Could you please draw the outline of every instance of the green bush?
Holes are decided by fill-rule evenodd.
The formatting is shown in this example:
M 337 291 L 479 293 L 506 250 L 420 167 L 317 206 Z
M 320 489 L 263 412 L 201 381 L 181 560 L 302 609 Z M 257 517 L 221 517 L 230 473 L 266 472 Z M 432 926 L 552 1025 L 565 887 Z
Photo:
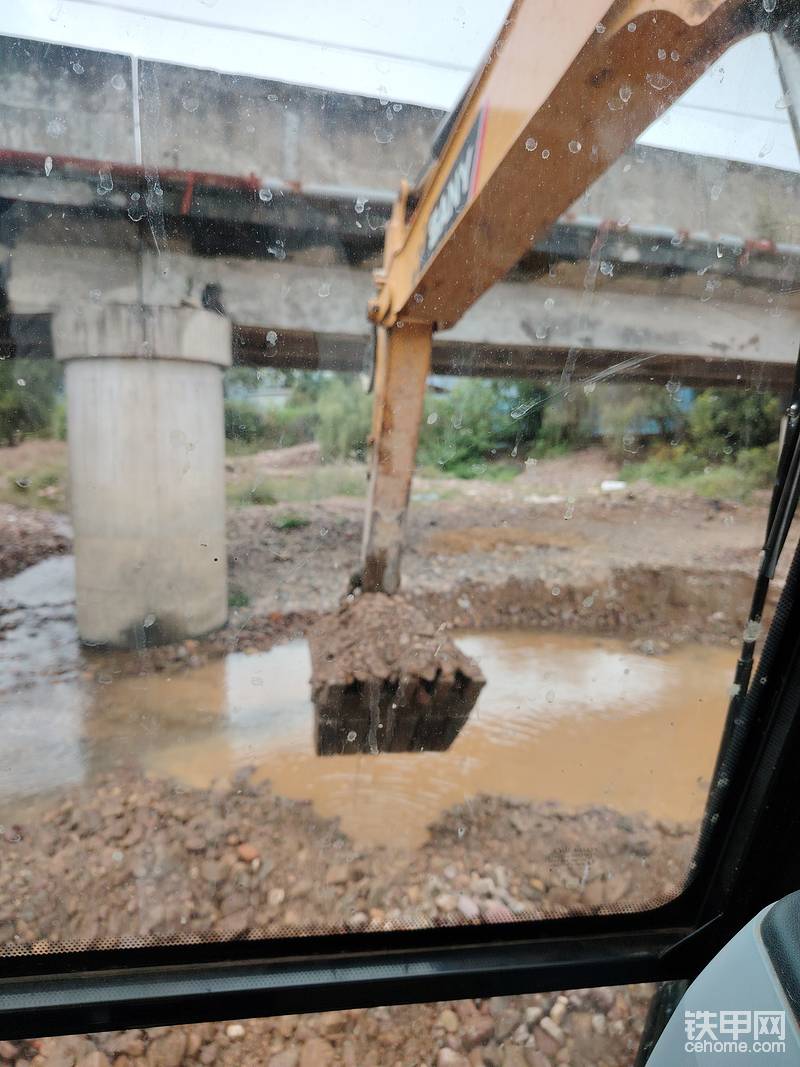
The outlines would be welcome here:
M 264 436 L 265 427 L 262 415 L 253 405 L 245 401 L 226 400 L 224 406 L 224 421 L 226 438 L 247 443 L 251 443 L 262 440 Z
M 67 437 L 67 409 L 65 400 L 61 397 L 56 403 L 52 412 L 50 431 L 53 438 L 64 441 Z
M 703 390 L 696 398 L 689 415 L 688 425 L 689 435 L 695 451 L 709 459 L 719 461 L 735 455 L 742 449 L 760 448 L 778 439 L 780 419 L 780 404 L 773 394 L 747 388 L 720 388 Z
M 357 379 L 337 377 L 326 380 L 317 400 L 318 425 L 317 436 L 323 461 L 354 458 L 361 459 L 365 457 L 370 426 L 373 399 L 363 392 Z
M 0 362 L 0 442 L 11 445 L 22 436 L 32 434 L 49 435 L 54 411 L 58 397 L 63 388 L 63 371 L 61 365 L 52 360 L 8 360 Z

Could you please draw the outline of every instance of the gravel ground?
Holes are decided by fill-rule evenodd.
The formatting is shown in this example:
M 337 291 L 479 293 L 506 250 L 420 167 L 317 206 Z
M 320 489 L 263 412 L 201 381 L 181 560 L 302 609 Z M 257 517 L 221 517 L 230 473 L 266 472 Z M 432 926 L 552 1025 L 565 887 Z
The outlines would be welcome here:
M 22 954 L 58 945 L 113 947 L 158 940 L 179 941 L 370 929 L 379 930 L 548 917 L 650 906 L 675 893 L 687 872 L 695 837 L 695 827 L 621 815 L 601 806 L 570 813 L 553 804 L 534 804 L 483 795 L 449 811 L 430 827 L 429 838 L 419 849 L 354 846 L 333 821 L 318 816 L 309 802 L 285 799 L 243 771 L 234 782 L 209 790 L 193 789 L 130 771 L 122 771 L 61 794 L 49 809 L 32 808 L 28 823 L 4 827 L 5 860 L 0 871 L 0 953 Z
M 333 821 L 318 817 L 309 804 L 282 799 L 243 772 L 234 783 L 209 790 L 190 789 L 129 772 L 74 789 L 24 824 L 5 827 L 3 844 L 10 861 L 0 871 L 0 952 L 17 955 L 79 945 L 102 947 L 202 939 L 225 939 L 338 930 L 371 930 L 481 923 L 611 911 L 654 904 L 675 891 L 686 873 L 694 842 L 694 827 L 623 816 L 599 807 L 570 813 L 557 807 L 481 797 L 448 812 L 432 826 L 428 842 L 416 851 L 355 847 Z M 635 987 L 380 1009 L 0 1044 L 0 1061 L 22 1067 L 179 1067 L 184 1064 L 268 1064 L 272 1067 L 321 1067 L 398 1064 L 446 1067 L 547 1067 L 552 1064 L 620 1066 L 631 1062 L 646 1011 L 649 988 Z
M 71 551 L 71 537 L 68 521 L 62 516 L 38 509 L 23 509 L 7 504 L 0 504 L 0 578 L 9 577 L 48 556 Z
M 0 1062 L 24 1067 L 181 1067 L 200 1064 L 233 1067 L 485 1067 L 624 1067 L 633 1061 L 653 987 L 644 986 L 584 989 L 569 992 L 391 1007 L 121 1032 L 23 1042 L 0 1042 Z

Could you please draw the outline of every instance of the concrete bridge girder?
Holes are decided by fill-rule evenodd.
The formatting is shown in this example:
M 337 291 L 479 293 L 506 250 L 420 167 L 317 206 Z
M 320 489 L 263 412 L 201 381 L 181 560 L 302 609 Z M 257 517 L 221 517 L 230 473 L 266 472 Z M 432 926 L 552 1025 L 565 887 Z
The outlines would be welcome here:
M 709 292 L 702 281 L 666 285 L 661 281 L 603 279 L 592 292 L 574 286 L 587 272 L 578 264 L 560 271 L 554 279 L 509 281 L 496 285 L 483 296 L 454 329 L 435 335 L 432 370 L 438 374 L 538 377 L 560 373 L 568 353 L 577 354 L 576 376 L 583 377 L 623 364 L 625 374 L 706 384 L 747 376 L 782 389 L 790 382 L 800 334 L 800 301 L 795 293 L 771 293 L 757 286 L 744 287 L 728 280 Z M 21 241 L 7 259 L 9 304 L 12 314 L 46 313 L 92 300 L 100 307 L 114 303 L 167 307 L 201 307 L 205 286 L 215 285 L 233 329 L 236 362 L 265 366 L 360 371 L 370 330 L 364 312 L 373 285 L 368 272 L 339 265 L 317 265 L 277 259 L 209 258 L 173 251 L 156 255 L 131 247 L 82 247 Z

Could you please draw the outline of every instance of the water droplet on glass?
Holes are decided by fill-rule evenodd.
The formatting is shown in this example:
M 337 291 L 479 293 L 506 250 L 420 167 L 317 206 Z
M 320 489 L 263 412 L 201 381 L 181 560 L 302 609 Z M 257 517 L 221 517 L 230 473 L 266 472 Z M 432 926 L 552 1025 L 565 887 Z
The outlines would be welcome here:
M 326 282 L 322 282 L 318 289 L 318 294 L 320 298 L 327 298 L 330 294 L 331 288 L 330 283 Z
M 79 75 L 83 74 L 85 69 L 78 59 L 74 61 L 72 61 L 71 66 L 72 69 L 75 74 Z
M 26 380 L 23 378 L 18 378 L 16 384 L 20 387 L 25 387 L 26 385 Z
M 99 289 L 91 289 L 89 292 L 89 296 L 92 301 L 96 303 L 100 301 L 102 297 L 102 291 Z
M 764 11 L 767 13 L 773 13 L 776 7 L 777 0 L 762 0 Z
M 560 586 L 554 585 L 551 590 L 551 594 L 555 597 L 560 596 L 561 591 Z
M 269 254 L 275 257 L 278 261 L 282 261 L 286 259 L 286 252 L 282 240 L 277 240 L 274 245 L 268 245 L 267 250 Z
M 98 194 L 102 196 L 107 194 L 113 190 L 113 179 L 110 171 L 98 171 L 99 177 L 97 189 Z
M 199 98 L 192 96 L 182 97 L 182 105 L 185 110 L 191 113 L 195 112 L 199 109 L 200 103 Z
M 662 48 L 659 48 L 657 54 L 658 59 L 662 61 L 666 60 L 667 56 L 666 50 Z
M 355 202 L 354 209 L 356 214 L 361 214 L 364 212 L 367 202 L 367 198 L 359 196 L 357 197 Z
M 613 263 L 604 260 L 600 262 L 600 273 L 605 276 L 609 277 L 613 276 L 614 266 L 613 268 Z
M 568 148 L 571 154 L 578 154 L 581 150 L 582 146 L 580 142 L 576 140 L 571 140 L 568 144 Z
M 630 32 L 635 32 L 636 28 L 636 23 L 634 22 L 629 22 L 627 25 L 627 30 Z
M 660 72 L 646 73 L 646 81 L 651 87 L 657 91 L 662 91 L 670 85 L 672 84 L 672 80 Z
M 525 149 L 529 152 L 533 152 L 537 148 L 538 144 L 537 140 L 532 137 L 528 137 L 525 142 Z
M 380 144 L 389 144 L 393 139 L 393 133 L 386 128 L 376 127 L 374 133 L 375 140 Z
M 347 742 L 351 743 L 355 742 L 357 738 L 357 734 L 355 730 L 350 730 L 347 734 Z
M 672 50 L 670 54 L 670 58 L 673 62 L 677 62 L 681 56 L 677 50 Z
M 547 310 L 551 310 L 554 306 L 555 300 L 551 297 L 547 297 L 544 302 L 544 308 Z
M 53 162 L 52 157 L 48 155 L 45 159 L 44 164 L 44 171 L 45 175 L 49 177 L 52 171 L 53 166 Z
M 535 329 L 535 335 L 538 340 L 543 340 L 547 339 L 548 335 L 548 331 L 546 327 L 542 325 L 538 325 Z
M 269 330 L 266 335 L 266 340 L 269 345 L 274 347 L 276 345 L 278 337 L 277 333 L 273 330 Z
M 434 425 L 438 420 L 438 414 L 434 411 L 429 414 L 426 421 L 428 425 Z
M 143 624 L 144 628 L 150 628 L 155 624 L 156 618 L 155 614 L 149 613 L 143 618 Z
M 111 78 L 110 85 L 117 91 L 123 91 L 126 87 L 126 83 L 124 78 L 119 72 Z
M 65 131 L 67 127 L 66 121 L 62 117 L 58 116 L 48 121 L 46 128 L 48 134 L 53 137 L 60 137 Z
M 591 395 L 596 389 L 596 383 L 593 381 L 589 381 L 584 384 L 583 389 L 585 395 Z
M 623 103 L 627 103 L 630 99 L 632 95 L 632 91 L 631 87 L 627 85 L 624 85 L 619 88 L 618 94 L 620 99 Z
M 277 94 L 273 93 L 269 93 L 268 95 L 267 93 L 267 100 L 270 102 L 277 102 L 278 99 Z
M 597 22 L 595 29 L 598 34 L 604 34 L 606 27 L 602 22 Z
M 680 382 L 673 379 L 669 379 L 665 386 L 666 390 L 673 396 L 677 394 L 680 389 Z
M 623 106 L 622 102 L 616 98 L 613 98 L 607 102 L 608 109 L 612 111 L 617 111 L 622 110 Z
M 258 190 L 258 195 L 259 199 L 263 202 L 268 203 L 272 202 L 273 198 L 273 194 L 270 188 L 263 187 Z
M 550 156 L 550 150 L 548 149 L 543 149 L 541 154 L 543 159 L 548 159 Z
M 788 109 L 790 101 L 789 101 L 788 93 L 784 94 L 777 99 L 775 104 L 775 108 L 779 110 L 784 110 Z
M 457 830 L 457 834 L 459 838 L 463 838 L 464 837 L 466 832 L 466 828 L 463 826 L 459 826 Z

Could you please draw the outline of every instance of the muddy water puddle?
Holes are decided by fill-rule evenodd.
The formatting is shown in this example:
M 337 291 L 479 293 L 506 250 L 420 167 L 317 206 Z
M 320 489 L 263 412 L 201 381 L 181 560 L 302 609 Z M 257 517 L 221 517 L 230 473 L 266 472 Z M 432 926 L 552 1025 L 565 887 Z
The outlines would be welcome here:
M 235 654 L 191 670 L 134 677 L 101 676 L 101 682 L 86 682 L 75 674 L 18 685 L 0 695 L 0 809 L 29 808 L 34 799 L 118 766 L 136 765 L 194 786 L 206 786 L 250 765 L 283 796 L 310 800 L 322 816 L 339 816 L 343 830 L 359 842 L 415 846 L 424 841 L 427 826 L 444 810 L 482 793 L 537 800 L 555 800 L 571 808 L 602 803 L 626 812 L 644 811 L 666 819 L 691 820 L 700 816 L 717 747 L 736 655 L 728 649 L 685 646 L 660 657 L 645 657 L 618 640 L 534 632 L 485 631 L 458 635 L 458 644 L 479 662 L 488 682 L 461 733 L 446 752 L 383 753 L 379 755 L 316 756 L 314 714 L 308 687 L 310 664 L 306 643 L 298 640 L 255 655 Z

